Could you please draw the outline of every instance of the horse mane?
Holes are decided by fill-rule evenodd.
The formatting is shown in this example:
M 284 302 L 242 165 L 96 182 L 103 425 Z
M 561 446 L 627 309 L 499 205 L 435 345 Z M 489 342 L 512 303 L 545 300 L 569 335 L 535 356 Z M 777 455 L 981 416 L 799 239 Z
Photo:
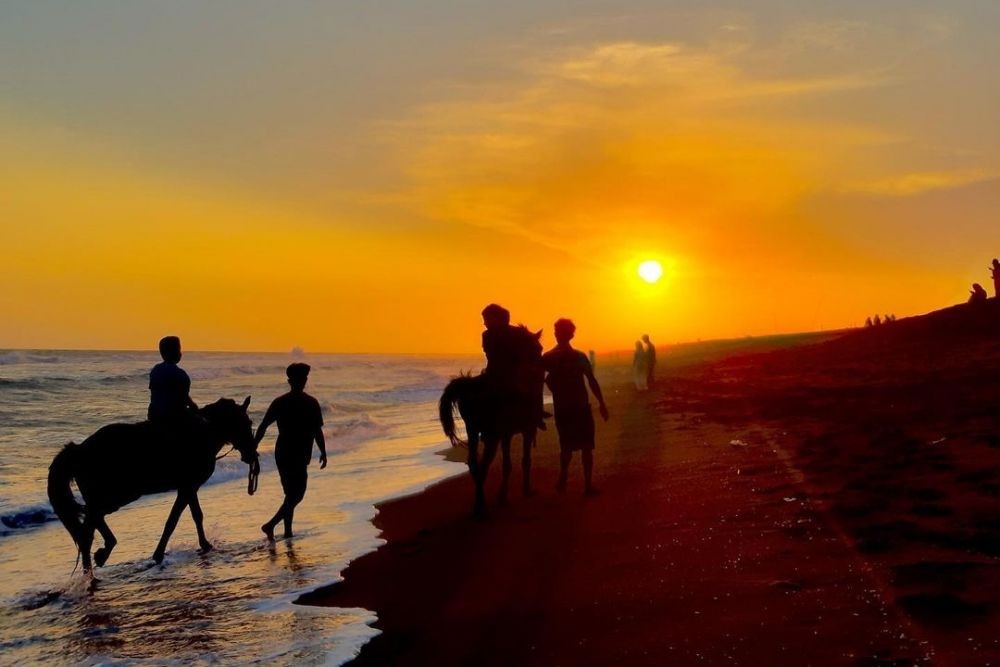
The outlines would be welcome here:
M 518 351 L 524 353 L 527 357 L 539 356 L 543 348 L 540 342 L 542 331 L 541 329 L 536 332 L 532 332 L 525 324 L 519 324 L 511 328 L 513 333 L 512 339 L 516 345 Z

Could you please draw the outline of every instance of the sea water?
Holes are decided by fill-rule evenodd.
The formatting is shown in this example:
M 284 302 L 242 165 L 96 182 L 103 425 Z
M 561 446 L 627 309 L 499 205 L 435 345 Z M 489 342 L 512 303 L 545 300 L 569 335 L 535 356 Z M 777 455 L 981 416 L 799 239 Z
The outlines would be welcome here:
M 376 633 L 374 612 L 362 609 L 325 609 L 291 604 L 299 594 L 336 581 L 348 562 L 382 544 L 372 523 L 377 502 L 414 492 L 463 470 L 436 454 L 447 445 L 437 421 L 436 400 L 450 377 L 481 364 L 476 358 L 335 355 L 186 353 L 181 364 L 192 377 L 192 397 L 201 405 L 225 396 L 239 401 L 251 394 L 250 414 L 256 426 L 271 399 L 287 390 L 283 368 L 292 361 L 305 361 L 313 367 L 307 389 L 323 406 L 329 465 L 321 471 L 314 456 L 307 495 L 295 514 L 295 538 L 268 543 L 258 527 L 276 511 L 282 496 L 273 458 L 274 425 L 260 447 L 262 471 L 257 494 L 247 496 L 247 467 L 234 452 L 218 462 L 215 473 L 199 493 L 207 534 L 216 549 L 199 555 L 193 523 L 185 511 L 160 566 L 150 559 L 175 495 L 148 496 L 107 517 L 119 542 L 93 589 L 77 568 L 75 544 L 51 511 L 46 495 L 47 466 L 67 441 L 79 442 L 106 423 L 141 421 L 148 402 L 148 370 L 160 359 L 154 354 L 128 352 L 0 351 L 0 664 L 342 664 Z

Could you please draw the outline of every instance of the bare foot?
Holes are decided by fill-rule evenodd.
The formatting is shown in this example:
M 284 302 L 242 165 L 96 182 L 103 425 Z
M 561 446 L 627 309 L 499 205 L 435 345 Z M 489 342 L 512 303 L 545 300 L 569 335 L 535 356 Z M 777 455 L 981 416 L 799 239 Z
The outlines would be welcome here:
M 270 542 L 275 542 L 274 531 L 274 527 L 267 524 L 261 526 L 262 531 Z
M 289 530 L 285 530 L 283 536 L 286 540 L 287 539 L 294 537 L 293 532 Z

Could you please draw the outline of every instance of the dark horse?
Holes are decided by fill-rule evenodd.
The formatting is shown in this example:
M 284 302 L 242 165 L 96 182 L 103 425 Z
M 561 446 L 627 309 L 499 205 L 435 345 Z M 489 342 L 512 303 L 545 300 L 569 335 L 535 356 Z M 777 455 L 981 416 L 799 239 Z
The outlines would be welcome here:
M 104 546 L 94 552 L 94 562 L 99 566 L 104 565 L 117 542 L 104 517 L 144 495 L 177 490 L 177 496 L 153 556 L 157 564 L 162 562 L 168 541 L 183 510 L 189 506 L 196 526 L 200 547 L 204 553 L 213 548 L 204 535 L 203 516 L 196 492 L 212 475 L 219 452 L 227 442 L 240 452 L 242 460 L 251 465 L 251 476 L 259 469 L 251 422 L 247 412 L 250 396 L 241 405 L 230 399 L 221 399 L 198 410 L 201 420 L 194 420 L 173 438 L 162 433 L 162 428 L 149 422 L 133 424 L 113 424 L 103 427 L 79 444 L 69 443 L 54 458 L 49 468 L 48 495 L 53 508 L 78 547 L 86 573 L 92 569 L 90 552 L 96 528 L 104 538 Z M 82 506 L 76 502 L 70 484 L 75 478 L 84 502 Z
M 446 387 L 439 401 L 439 418 L 444 431 L 454 446 L 468 446 L 468 466 L 475 485 L 474 513 L 478 516 L 486 515 L 484 487 L 487 474 L 499 444 L 502 452 L 503 476 L 498 499 L 499 504 L 505 503 L 512 465 L 510 452 L 512 439 L 517 434 L 521 434 L 523 447 L 522 462 L 523 480 L 522 491 L 525 496 L 532 495 L 530 482 L 531 450 L 535 443 L 539 417 L 535 397 L 541 394 L 543 375 L 541 364 L 542 347 L 539 341 L 542 332 L 533 333 L 522 326 L 516 328 L 517 361 L 515 375 L 519 390 L 516 396 L 498 391 L 491 378 L 484 374 L 460 376 L 452 379 Z M 453 412 L 455 405 L 466 426 L 468 442 L 464 442 L 457 436 Z M 484 444 L 481 458 L 477 447 L 480 440 Z

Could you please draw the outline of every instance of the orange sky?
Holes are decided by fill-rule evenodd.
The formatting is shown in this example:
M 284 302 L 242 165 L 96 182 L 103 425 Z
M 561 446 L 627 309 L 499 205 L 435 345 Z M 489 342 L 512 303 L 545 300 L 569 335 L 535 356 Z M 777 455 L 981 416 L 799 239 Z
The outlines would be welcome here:
M 576 320 L 581 348 L 627 349 L 641 332 L 663 342 L 852 326 L 873 312 L 918 313 L 962 300 L 973 280 L 988 284 L 987 262 L 1000 252 L 1000 130 L 994 116 L 1000 102 L 1000 48 L 992 35 L 1000 10 L 980 2 L 932 3 L 801 3 L 794 12 L 781 3 L 691 3 L 665 10 L 645 2 L 581 2 L 570 15 L 561 4 L 542 2 L 456 9 L 449 3 L 350 7 L 212 3 L 146 7 L 0 6 L 0 280 L 0 347 L 150 349 L 167 332 L 181 335 L 187 349 L 407 352 L 472 352 L 478 348 L 481 306 L 497 300 L 551 342 L 551 322 L 566 315 Z M 664 262 L 666 277 L 655 287 L 639 281 L 634 269 L 649 257 Z

